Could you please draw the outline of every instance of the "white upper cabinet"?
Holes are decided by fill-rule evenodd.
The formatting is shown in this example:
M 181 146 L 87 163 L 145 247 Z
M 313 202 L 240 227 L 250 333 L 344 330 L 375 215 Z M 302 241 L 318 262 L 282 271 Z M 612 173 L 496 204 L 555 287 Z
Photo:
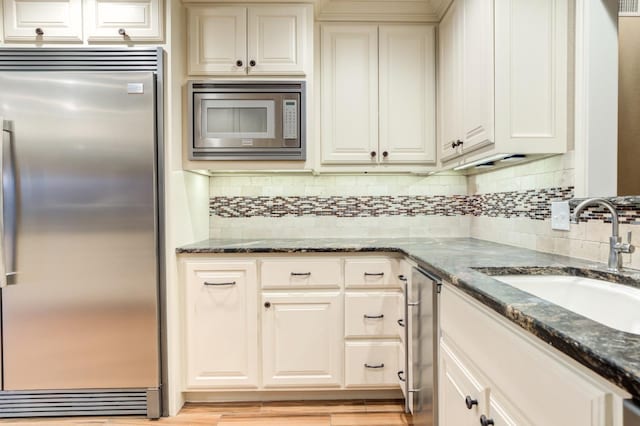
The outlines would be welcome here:
M 322 158 L 324 162 L 370 163 L 375 162 L 378 148 L 378 25 L 360 25 L 326 24 L 321 27 L 321 62 L 322 66 L 321 79 L 321 105 Z
M 455 0 L 441 22 L 439 30 L 440 50 L 439 142 L 442 162 L 446 167 L 456 158 L 463 163 L 494 155 L 523 154 L 549 154 L 566 152 L 567 148 L 569 77 L 567 61 L 570 54 L 568 37 L 569 5 L 567 0 L 508 0 L 497 2 L 485 0 Z
M 33 0 L 3 0 L 4 12 L 4 37 L 6 41 L 58 42 L 82 42 L 82 0 L 55 0 L 51 1 Z
M 379 27 L 379 107 L 380 125 L 379 143 L 383 161 L 417 163 L 434 163 L 436 159 L 435 133 L 436 129 L 435 118 L 435 30 L 433 26 L 415 25 L 384 25 Z
M 321 132 L 322 162 L 326 164 L 356 164 L 379 165 L 399 163 L 422 164 L 435 163 L 435 35 L 433 26 L 423 25 L 332 24 L 321 25 Z
M 132 1 L 110 0 L 89 0 L 85 2 L 86 8 L 85 12 L 87 29 L 87 37 L 89 41 L 104 41 L 117 42 L 140 41 L 161 41 L 163 37 L 163 15 L 162 8 L 163 2 L 159 0 L 144 0 Z
M 188 6 L 188 32 L 189 74 L 228 75 L 305 75 L 305 54 L 311 54 L 306 52 L 307 36 L 311 12 L 310 5 L 233 7 L 229 6 L 193 6 Z

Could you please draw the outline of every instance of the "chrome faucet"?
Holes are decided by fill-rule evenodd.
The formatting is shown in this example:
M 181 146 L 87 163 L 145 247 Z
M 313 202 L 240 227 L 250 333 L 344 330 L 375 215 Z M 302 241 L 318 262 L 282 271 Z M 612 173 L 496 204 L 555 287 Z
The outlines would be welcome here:
M 627 243 L 622 243 L 619 234 L 619 220 L 617 211 L 614 205 L 610 202 L 601 198 L 590 198 L 578 204 L 571 216 L 571 222 L 577 224 L 579 220 L 579 216 L 586 207 L 600 205 L 608 209 L 611 214 L 612 226 L 612 234 L 609 239 L 610 247 L 608 263 L 608 269 L 615 272 L 622 271 L 622 253 L 633 253 L 636 249 L 631 243 L 631 232 L 628 232 Z

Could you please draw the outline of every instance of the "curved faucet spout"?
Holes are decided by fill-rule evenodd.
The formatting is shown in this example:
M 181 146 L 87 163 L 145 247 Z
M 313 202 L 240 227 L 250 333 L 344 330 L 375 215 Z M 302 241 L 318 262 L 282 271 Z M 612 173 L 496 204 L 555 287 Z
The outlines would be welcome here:
M 575 209 L 571 217 L 573 223 L 578 223 L 579 218 L 583 210 L 588 207 L 593 206 L 599 205 L 604 207 L 609 210 L 611 214 L 612 226 L 612 237 L 619 237 L 619 221 L 617 211 L 614 205 L 610 202 L 604 199 L 600 198 L 592 198 L 581 202 Z

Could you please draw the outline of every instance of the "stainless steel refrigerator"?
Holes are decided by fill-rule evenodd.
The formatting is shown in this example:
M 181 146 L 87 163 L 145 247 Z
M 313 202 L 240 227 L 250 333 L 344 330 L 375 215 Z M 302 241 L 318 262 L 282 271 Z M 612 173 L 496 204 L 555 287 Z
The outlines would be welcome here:
M 0 394 L 0 417 L 68 415 L 142 414 L 160 416 L 159 255 L 157 72 L 159 51 L 148 50 L 147 66 L 139 66 L 141 59 L 129 51 L 105 50 L 55 50 L 1 49 L 0 54 L 0 116 L 2 121 L 1 173 L 2 181 L 0 259 L 2 337 L 2 390 Z

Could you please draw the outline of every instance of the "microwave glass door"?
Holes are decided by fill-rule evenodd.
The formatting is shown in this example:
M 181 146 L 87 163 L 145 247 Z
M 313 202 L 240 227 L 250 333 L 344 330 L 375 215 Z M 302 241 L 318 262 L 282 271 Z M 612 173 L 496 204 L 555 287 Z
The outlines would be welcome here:
M 202 100 L 202 134 L 208 139 L 275 139 L 275 101 L 271 100 L 211 99 Z

